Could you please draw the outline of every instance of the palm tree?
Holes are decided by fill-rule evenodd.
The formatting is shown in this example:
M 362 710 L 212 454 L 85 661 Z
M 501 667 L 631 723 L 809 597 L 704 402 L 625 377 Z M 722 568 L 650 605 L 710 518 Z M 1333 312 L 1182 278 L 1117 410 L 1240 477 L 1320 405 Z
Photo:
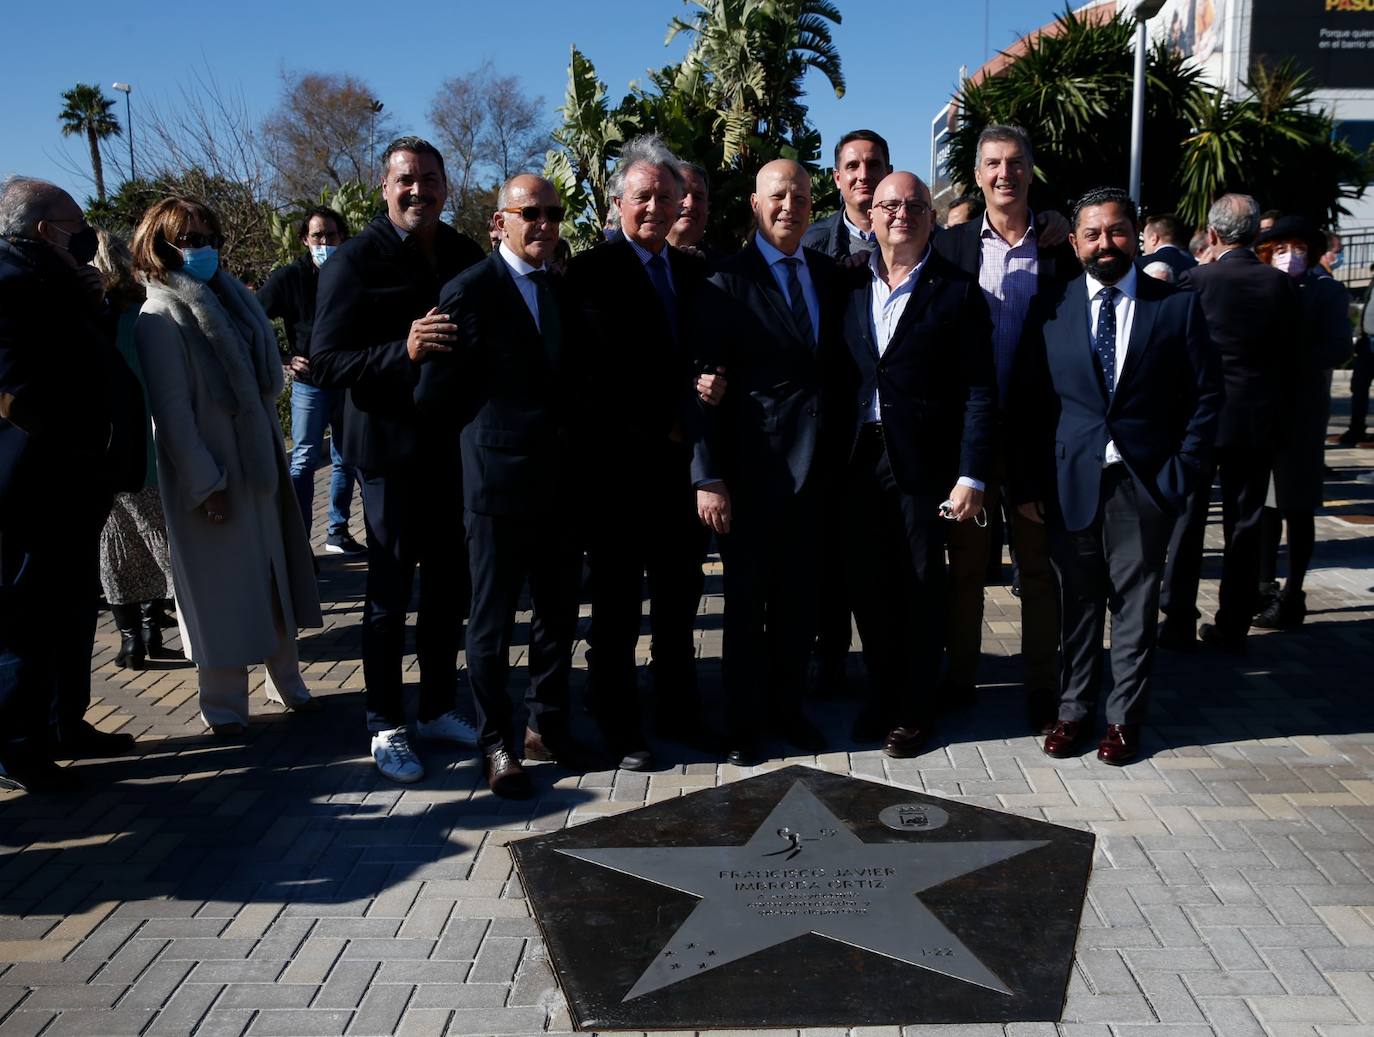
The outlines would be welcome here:
M 98 200 L 102 205 L 106 200 L 106 196 L 99 142 L 107 137 L 120 135 L 122 131 L 119 121 L 112 113 L 114 102 L 104 96 L 99 85 L 79 84 L 61 94 L 65 104 L 58 116 L 65 137 L 84 133 L 88 144 Z
M 811 145 L 814 134 L 807 122 L 802 85 L 807 70 L 816 69 L 826 78 L 838 98 L 844 96 L 845 84 L 839 55 L 830 30 L 843 21 L 838 7 L 829 0 L 691 0 L 700 9 L 689 21 L 673 18 L 665 43 L 684 31 L 695 36 L 682 68 L 699 71 L 704 75 L 717 116 L 717 128 L 723 132 L 725 164 L 748 164 L 759 140 L 790 140 L 799 153 Z

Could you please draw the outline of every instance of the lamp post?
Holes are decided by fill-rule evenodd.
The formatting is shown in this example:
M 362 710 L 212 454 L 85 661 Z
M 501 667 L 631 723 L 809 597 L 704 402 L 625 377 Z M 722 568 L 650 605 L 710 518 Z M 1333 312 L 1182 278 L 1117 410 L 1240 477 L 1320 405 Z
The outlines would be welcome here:
M 369 161 L 375 164 L 377 157 L 375 151 L 375 129 L 377 116 L 384 108 L 384 104 L 379 100 L 374 98 L 369 100 L 368 105 L 371 115 L 371 123 L 369 139 Z
M 113 82 L 112 88 L 125 94 L 126 100 L 126 129 L 129 145 L 129 165 L 130 169 L 129 178 L 131 183 L 135 178 L 134 148 L 131 115 L 131 98 L 132 87 L 129 83 Z
M 1166 0 L 1125 0 L 1120 7 L 1121 13 L 1136 18 L 1136 46 L 1133 91 L 1129 186 L 1130 197 L 1138 205 L 1140 201 L 1144 111 L 1148 38 L 1146 22 L 1158 13 Z

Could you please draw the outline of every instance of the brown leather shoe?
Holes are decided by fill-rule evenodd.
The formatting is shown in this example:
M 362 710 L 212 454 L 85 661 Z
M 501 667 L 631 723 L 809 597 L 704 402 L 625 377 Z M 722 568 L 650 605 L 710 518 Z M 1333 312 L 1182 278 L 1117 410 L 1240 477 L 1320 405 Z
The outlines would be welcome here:
M 521 799 L 532 797 L 534 791 L 528 777 L 512 754 L 503 747 L 488 751 L 485 762 L 487 782 L 492 792 L 504 798 Z
M 1139 752 L 1139 725 L 1121 725 L 1113 724 L 1108 726 L 1098 748 L 1097 759 L 1112 766 L 1122 766 L 1134 759 Z
M 930 733 L 929 727 L 916 725 L 894 727 L 887 735 L 883 750 L 886 755 L 893 758 L 911 758 L 921 753 Z
M 1045 754 L 1055 758 L 1067 758 L 1075 754 L 1088 732 L 1086 721 L 1070 721 L 1060 720 L 1046 737 L 1043 748 Z
M 598 770 L 605 766 L 605 761 L 567 736 L 547 738 L 528 727 L 525 732 L 523 751 L 523 759 L 541 762 L 553 761 L 565 769 L 576 771 Z

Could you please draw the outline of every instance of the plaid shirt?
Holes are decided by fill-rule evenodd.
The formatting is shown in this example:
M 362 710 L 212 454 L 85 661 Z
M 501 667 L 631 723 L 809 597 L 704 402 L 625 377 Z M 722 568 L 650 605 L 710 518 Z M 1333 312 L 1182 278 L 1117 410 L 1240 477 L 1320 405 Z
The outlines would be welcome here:
M 1026 232 L 1018 242 L 1010 246 L 992 229 L 985 212 L 980 235 L 981 252 L 979 283 L 988 304 L 993 324 L 993 352 L 997 378 L 999 407 L 1006 397 L 1017 347 L 1030 304 L 1038 286 L 1038 266 L 1036 232 L 1032 213 Z

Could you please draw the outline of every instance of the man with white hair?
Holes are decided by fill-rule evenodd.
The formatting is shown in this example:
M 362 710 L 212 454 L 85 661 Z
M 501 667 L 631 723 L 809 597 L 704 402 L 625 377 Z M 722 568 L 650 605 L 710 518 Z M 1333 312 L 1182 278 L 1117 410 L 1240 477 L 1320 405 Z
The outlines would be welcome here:
M 146 466 L 143 397 L 137 381 L 114 347 L 104 321 L 104 298 L 99 276 L 89 263 L 96 253 L 96 235 L 72 197 L 50 182 L 13 176 L 0 187 L 0 787 L 23 788 L 35 793 L 65 791 L 77 785 L 76 773 L 56 766 L 53 758 L 102 757 L 128 751 L 135 744 L 128 734 L 97 731 L 83 716 L 90 701 L 90 660 L 96 622 L 99 537 L 116 491 L 141 488 Z
M 585 355 L 591 383 L 587 459 L 590 492 L 584 521 L 591 572 L 592 614 L 589 660 L 594 712 L 613 754 L 625 770 L 650 767 L 651 757 L 639 713 L 635 660 L 646 573 L 651 603 L 651 656 L 657 733 L 668 740 L 709 745 L 711 739 L 701 719 L 697 689 L 693 624 L 697 606 L 706 533 L 697 519 L 690 476 L 691 442 L 702 417 L 694 388 L 698 371 L 717 366 L 707 354 L 718 337 L 701 331 L 701 321 L 711 319 L 713 308 L 702 303 L 707 268 L 701 259 L 671 246 L 667 238 L 681 214 L 684 182 L 679 160 L 653 135 L 628 141 L 607 186 L 621 231 L 615 238 L 573 257 L 566 276 L 573 296 L 580 302 L 588 340 Z

